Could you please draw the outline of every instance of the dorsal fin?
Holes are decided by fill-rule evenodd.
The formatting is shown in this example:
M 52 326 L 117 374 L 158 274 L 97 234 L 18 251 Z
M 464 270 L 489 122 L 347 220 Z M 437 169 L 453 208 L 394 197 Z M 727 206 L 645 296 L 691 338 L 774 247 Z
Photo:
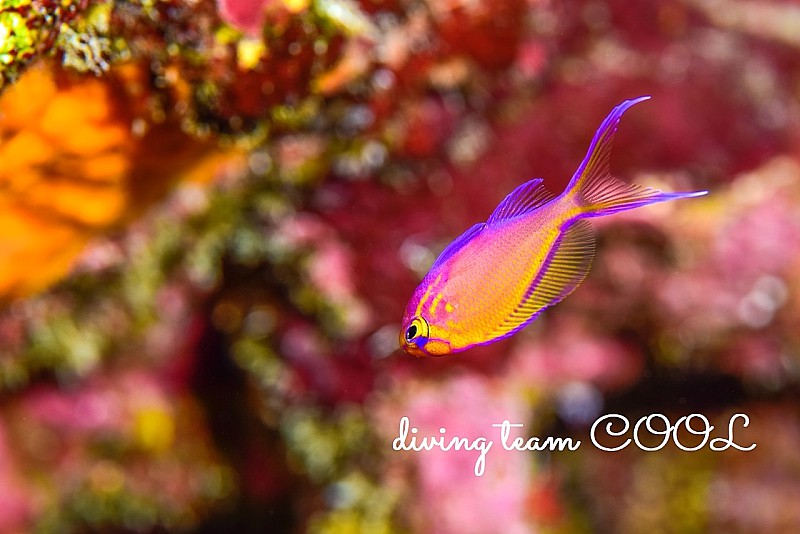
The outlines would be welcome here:
M 440 254 L 431 266 L 431 270 L 437 267 L 445 261 L 459 250 L 476 235 L 486 227 L 486 223 L 476 223 L 448 245 Z
M 542 179 L 536 178 L 522 184 L 513 190 L 495 209 L 486 223 L 490 225 L 497 222 L 509 219 L 518 215 L 529 212 L 543 205 L 552 199 L 553 195 L 546 190 L 542 184 Z
M 542 310 L 559 302 L 573 291 L 585 278 L 591 266 L 595 248 L 595 237 L 590 224 L 585 221 L 579 221 L 567 229 L 554 245 L 549 258 L 534 281 L 520 304 L 493 333 L 494 336 L 507 337 L 529 324 Z

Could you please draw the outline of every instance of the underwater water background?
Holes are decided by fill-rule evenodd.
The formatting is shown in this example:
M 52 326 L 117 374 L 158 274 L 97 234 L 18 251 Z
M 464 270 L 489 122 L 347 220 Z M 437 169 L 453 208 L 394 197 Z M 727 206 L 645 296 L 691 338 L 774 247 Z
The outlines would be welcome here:
M 606 533 L 796 532 L 800 527 L 800 91 L 800 6 L 780 0 L 667 0 L 659 2 L 514 0 L 219 0 L 90 1 L 0 0 L 0 532 Z M 611 157 L 612 172 L 626 181 L 671 190 L 709 189 L 706 197 L 648 207 L 592 221 L 599 239 L 593 269 L 578 290 L 511 339 L 448 357 L 418 360 L 397 350 L 404 304 L 437 255 L 452 239 L 487 215 L 514 186 L 538 176 L 554 194 L 563 191 L 603 117 L 620 101 L 652 94 L 623 117 Z M 652 413 L 671 420 L 701 413 L 715 428 L 710 438 L 726 437 L 733 414 L 747 414 L 750 426 L 735 422 L 735 443 L 756 448 L 686 451 L 672 443 L 650 453 L 633 444 L 614 453 L 592 445 L 592 424 L 605 414 L 621 414 L 633 423 Z M 494 439 L 482 476 L 475 476 L 476 450 L 397 451 L 392 447 L 405 416 L 420 435 Z M 574 451 L 503 451 L 497 426 L 505 420 L 521 425 L 513 436 L 568 437 L 582 444 Z M 702 442 L 698 418 L 674 435 L 685 447 Z M 633 435 L 601 438 L 610 447 Z M 654 448 L 662 439 L 653 434 L 642 445 Z

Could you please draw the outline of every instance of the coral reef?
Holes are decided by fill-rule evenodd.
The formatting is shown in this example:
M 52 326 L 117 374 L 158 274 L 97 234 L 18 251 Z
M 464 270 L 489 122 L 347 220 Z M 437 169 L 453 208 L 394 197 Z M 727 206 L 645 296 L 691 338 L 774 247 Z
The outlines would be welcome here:
M 475 532 L 706 532 L 793 531 L 800 523 L 794 504 L 799 487 L 797 422 L 800 206 L 798 43 L 790 30 L 798 10 L 788 3 L 683 0 L 657 3 L 427 0 L 284 0 L 45 2 L 7 0 L 0 10 L 0 531 Z M 598 251 L 593 271 L 580 289 L 515 338 L 446 359 L 418 361 L 397 352 L 398 323 L 407 298 L 438 252 L 523 180 L 540 175 L 554 193 L 565 186 L 601 118 L 616 102 L 649 93 L 654 99 L 625 118 L 612 157 L 612 169 L 633 182 L 670 189 L 710 188 L 708 198 L 650 208 L 597 221 Z M 738 439 L 759 444 L 753 451 L 603 451 L 590 446 L 591 423 L 603 413 L 679 416 L 702 412 L 721 433 L 734 412 L 751 417 Z M 576 451 L 490 451 L 483 476 L 474 476 L 475 451 L 396 451 L 391 446 L 404 415 L 425 435 L 497 436 L 503 419 L 523 424 L 518 436 L 568 436 L 583 443 Z

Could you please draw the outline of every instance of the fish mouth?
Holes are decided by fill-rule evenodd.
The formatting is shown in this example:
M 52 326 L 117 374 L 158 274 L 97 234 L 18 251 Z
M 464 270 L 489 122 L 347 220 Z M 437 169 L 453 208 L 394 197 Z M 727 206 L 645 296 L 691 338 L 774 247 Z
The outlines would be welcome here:
M 424 343 L 420 345 L 416 342 L 407 342 L 404 340 L 401 341 L 401 346 L 405 352 L 418 358 L 427 357 L 441 357 L 458 351 L 453 349 L 447 341 L 429 338 L 424 340 Z
M 402 349 L 407 353 L 418 358 L 421 358 L 429 355 L 426 351 L 413 343 L 409 343 L 403 342 L 402 345 Z

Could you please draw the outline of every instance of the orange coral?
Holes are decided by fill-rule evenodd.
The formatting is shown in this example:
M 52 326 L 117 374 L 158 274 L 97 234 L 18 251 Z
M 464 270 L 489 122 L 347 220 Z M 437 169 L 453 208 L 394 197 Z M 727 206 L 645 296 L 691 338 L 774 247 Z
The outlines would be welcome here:
M 132 64 L 121 67 L 104 79 L 68 75 L 46 62 L 30 70 L 0 98 L 0 273 L 0 299 L 22 296 L 45 288 L 65 274 L 76 256 L 92 236 L 119 223 L 164 194 L 176 178 L 205 161 L 201 156 L 210 155 L 208 144 L 185 135 L 170 117 L 160 123 L 148 120 L 148 92 L 139 68 Z

